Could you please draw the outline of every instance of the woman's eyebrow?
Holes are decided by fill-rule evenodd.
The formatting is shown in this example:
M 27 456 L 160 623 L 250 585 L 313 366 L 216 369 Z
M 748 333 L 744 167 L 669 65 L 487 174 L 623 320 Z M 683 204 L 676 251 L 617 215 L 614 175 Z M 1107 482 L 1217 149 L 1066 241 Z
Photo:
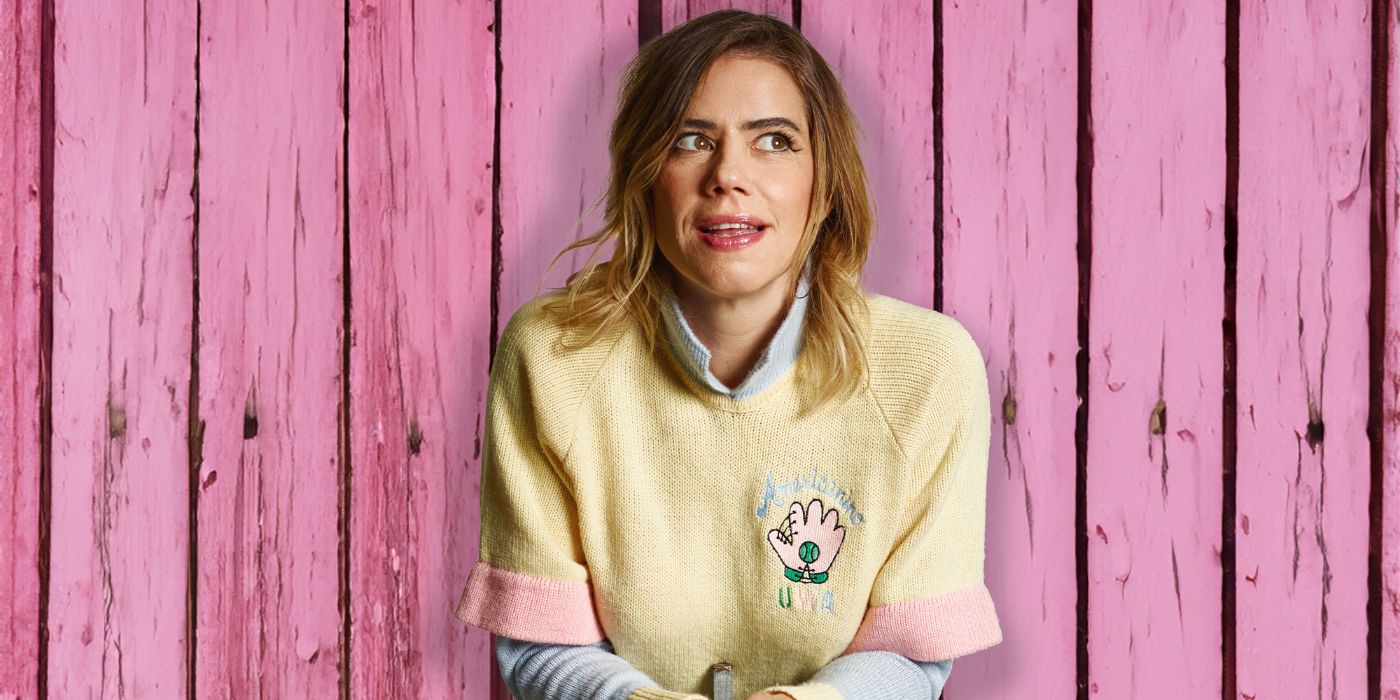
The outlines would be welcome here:
M 792 121 L 784 117 L 767 117 L 746 122 L 743 126 L 744 130 L 750 131 L 781 126 L 786 127 L 801 134 L 801 129 Z M 712 121 L 691 118 L 684 121 L 685 127 L 715 130 L 718 126 Z

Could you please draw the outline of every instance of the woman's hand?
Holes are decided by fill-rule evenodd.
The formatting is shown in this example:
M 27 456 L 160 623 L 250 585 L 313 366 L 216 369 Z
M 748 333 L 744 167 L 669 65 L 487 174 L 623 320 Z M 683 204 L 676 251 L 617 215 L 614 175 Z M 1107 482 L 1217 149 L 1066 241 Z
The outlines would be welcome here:
M 780 692 L 775 694 L 760 691 L 752 694 L 746 700 L 794 700 L 789 694 Z

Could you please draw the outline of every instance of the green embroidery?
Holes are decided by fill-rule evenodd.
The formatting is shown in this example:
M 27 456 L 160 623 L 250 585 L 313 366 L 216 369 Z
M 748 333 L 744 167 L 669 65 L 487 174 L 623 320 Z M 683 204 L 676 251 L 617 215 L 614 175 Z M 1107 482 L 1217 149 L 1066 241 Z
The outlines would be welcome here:
M 779 607 L 783 609 L 816 612 L 824 612 L 835 616 L 834 596 L 831 590 L 820 591 L 810 588 L 800 588 L 795 594 L 791 586 L 779 586 L 777 593 Z

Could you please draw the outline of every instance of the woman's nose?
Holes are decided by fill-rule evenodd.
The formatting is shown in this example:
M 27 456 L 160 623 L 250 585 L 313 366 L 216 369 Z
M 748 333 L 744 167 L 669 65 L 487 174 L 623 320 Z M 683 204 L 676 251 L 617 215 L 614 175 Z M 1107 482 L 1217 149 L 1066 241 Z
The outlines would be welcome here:
M 716 152 L 708 190 L 715 194 L 723 194 L 729 190 L 737 190 L 748 195 L 751 187 L 749 167 L 750 159 L 740 139 L 730 138 Z

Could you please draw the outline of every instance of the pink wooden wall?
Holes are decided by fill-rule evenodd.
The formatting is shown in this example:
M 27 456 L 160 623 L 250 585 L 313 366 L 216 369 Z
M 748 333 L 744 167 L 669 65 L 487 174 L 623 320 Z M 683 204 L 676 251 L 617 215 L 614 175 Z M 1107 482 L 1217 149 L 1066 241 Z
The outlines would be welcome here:
M 1398 9 L 1388 0 L 1270 3 L 1261 0 L 988 2 L 765 0 L 744 3 L 661 0 L 286 3 L 15 0 L 0 22 L 0 420 L 0 697 L 500 697 L 488 635 L 459 625 L 449 613 L 476 553 L 481 404 L 498 329 L 524 300 L 564 279 L 582 255 L 541 277 L 562 244 L 596 227 L 618 73 L 642 41 L 695 15 L 736 4 L 797 24 L 839 72 L 860 120 L 879 224 L 867 287 L 957 316 L 985 349 L 996 411 L 988 496 L 987 573 L 1006 635 L 1001 646 L 957 660 L 947 698 L 1400 698 L 1400 249 Z

